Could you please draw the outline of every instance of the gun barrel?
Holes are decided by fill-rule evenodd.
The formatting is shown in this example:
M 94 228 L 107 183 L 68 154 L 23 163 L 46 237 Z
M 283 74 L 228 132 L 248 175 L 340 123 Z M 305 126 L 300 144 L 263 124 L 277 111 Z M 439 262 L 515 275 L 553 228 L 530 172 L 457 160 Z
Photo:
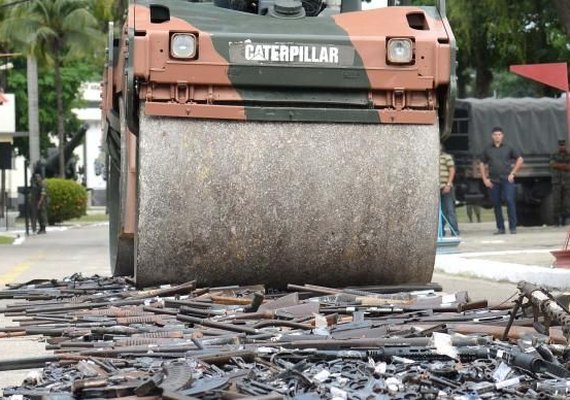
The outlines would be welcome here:
M 570 312 L 562 305 L 548 292 L 544 289 L 525 281 L 520 281 L 517 286 L 522 293 L 532 304 L 538 308 L 538 310 L 551 320 L 561 325 L 567 339 L 570 335 Z

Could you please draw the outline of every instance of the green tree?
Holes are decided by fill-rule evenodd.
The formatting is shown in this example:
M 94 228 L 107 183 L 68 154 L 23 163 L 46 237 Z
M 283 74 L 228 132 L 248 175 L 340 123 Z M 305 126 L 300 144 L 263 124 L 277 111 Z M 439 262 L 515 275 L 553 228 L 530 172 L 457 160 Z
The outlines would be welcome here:
M 517 44 L 520 40 L 516 17 L 511 18 L 512 6 L 510 2 L 487 0 L 475 1 L 463 0 L 450 1 L 449 8 L 449 17 L 458 43 L 458 68 L 459 96 L 463 97 L 467 94 L 466 89 L 471 76 L 471 71 L 474 71 L 475 78 L 474 93 L 475 97 L 484 97 L 489 95 L 491 83 L 493 78 L 492 68 L 502 59 L 520 59 L 520 50 Z M 509 35 L 512 40 L 504 41 Z
M 553 0 L 554 5 L 561 23 L 563 30 L 565 31 L 566 35 L 570 37 L 570 0 Z
M 493 89 L 497 89 L 497 85 L 493 85 L 494 75 L 508 70 L 508 66 L 512 64 L 539 63 L 566 61 L 570 55 L 568 37 L 563 30 L 563 18 L 550 0 L 522 0 L 514 2 L 487 0 L 450 0 L 448 9 L 450 21 L 456 37 L 459 49 L 458 58 L 459 64 L 458 69 L 459 97 L 467 96 L 484 97 L 491 95 Z M 508 90 L 510 79 L 502 80 L 509 84 L 503 88 Z M 538 89 L 539 92 L 547 93 L 548 89 Z M 562 2 L 567 4 L 569 0 L 560 0 L 554 3 Z M 528 86 L 533 89 L 528 94 L 536 91 L 536 87 Z
M 56 100 L 57 120 L 57 129 L 60 158 L 59 162 L 60 176 L 64 177 L 65 163 L 63 150 L 65 145 L 65 112 L 62 77 L 62 68 L 67 61 L 83 57 L 90 59 L 98 58 L 93 51 L 96 46 L 101 44 L 102 34 L 97 29 L 98 25 L 93 13 L 93 6 L 97 2 L 85 0 L 36 0 L 31 2 L 20 3 L 12 7 L 7 17 L 0 26 L 0 37 L 13 42 L 14 47 L 32 55 L 39 60 L 42 65 L 52 66 L 54 71 L 54 84 Z
M 79 108 L 83 106 L 82 102 L 78 97 L 78 92 L 82 83 L 87 80 L 100 80 L 101 68 L 93 68 L 93 65 L 76 61 L 68 63 L 61 69 L 63 94 L 65 109 L 64 113 L 66 140 L 69 139 L 70 134 L 79 130 L 80 123 L 71 108 Z M 56 107 L 57 102 L 54 90 L 54 71 L 44 66 L 40 71 L 38 82 L 39 91 L 39 118 L 42 129 L 42 135 L 40 135 L 40 151 L 43 156 L 48 156 L 48 149 L 51 145 L 49 137 L 57 134 L 57 116 L 53 111 Z M 27 80 L 24 60 L 14 60 L 15 68 L 10 72 L 8 82 L 8 91 L 15 93 L 16 97 L 16 127 L 18 131 L 25 131 L 28 125 L 27 94 Z M 29 158 L 28 138 L 15 138 L 14 143 L 18 153 Z
M 128 6 L 129 0 L 116 0 L 115 3 L 113 11 L 114 22 L 120 22 L 122 19 Z
M 99 24 L 101 30 L 106 31 L 108 26 L 108 22 L 112 21 L 115 22 L 119 22 L 121 19 L 125 11 L 128 4 L 128 0 L 92 0 L 92 4 L 93 14 L 97 20 Z

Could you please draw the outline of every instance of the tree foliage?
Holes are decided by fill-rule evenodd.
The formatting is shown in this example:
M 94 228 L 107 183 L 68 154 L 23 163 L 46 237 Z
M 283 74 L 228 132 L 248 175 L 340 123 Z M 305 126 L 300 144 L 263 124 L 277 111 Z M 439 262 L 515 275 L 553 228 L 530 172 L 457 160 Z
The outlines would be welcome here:
M 552 1 L 548 0 L 522 0 L 514 2 L 487 0 L 472 1 L 468 0 L 449 0 L 448 4 L 449 18 L 458 43 L 458 75 L 460 96 L 486 97 L 492 94 L 492 90 L 501 91 L 510 87 L 503 88 L 493 85 L 493 78 L 508 71 L 509 65 L 566 61 L 570 56 L 569 36 L 564 31 L 562 21 Z M 530 89 L 526 94 L 536 95 L 548 93 L 549 89 L 534 85 L 522 85 Z M 499 95 L 511 95 L 508 89 Z M 567 3 L 569 0 L 559 0 Z
M 77 96 L 81 83 L 87 80 L 99 80 L 101 71 L 94 70 L 91 64 L 79 62 L 74 62 L 62 68 L 62 83 L 64 104 L 66 104 L 64 118 L 67 138 L 77 131 L 81 125 L 75 114 L 70 110 L 83 106 L 82 100 Z M 48 148 L 53 147 L 49 137 L 57 135 L 57 117 L 55 112 L 56 102 L 54 88 L 54 75 L 51 69 L 45 67 L 40 69 L 39 78 L 39 101 L 41 129 L 40 147 L 43 158 L 48 156 Z M 23 60 L 15 60 L 16 68 L 10 72 L 7 88 L 7 91 L 15 93 L 16 97 L 16 130 L 21 131 L 26 131 L 28 126 L 28 115 L 26 69 Z M 28 138 L 15 138 L 14 142 L 18 154 L 28 157 Z
M 50 226 L 70 219 L 83 217 L 86 213 L 87 203 L 87 193 L 85 188 L 81 185 L 72 181 L 63 179 L 54 178 L 50 179 L 46 179 L 46 188 L 48 196 L 48 222 Z
M 34 55 L 39 61 L 40 133 L 41 150 L 45 157 L 50 141 L 49 137 L 57 134 L 62 138 L 68 137 L 77 130 L 79 123 L 71 110 L 78 105 L 78 90 L 81 83 L 89 79 L 100 80 L 103 66 L 107 20 L 114 19 L 115 1 L 111 0 L 35 0 L 28 2 L 18 3 L 11 7 L 0 7 L 0 46 L 2 50 Z M 17 130 L 27 131 L 28 116 L 27 111 L 26 65 L 23 59 L 14 59 L 15 69 L 6 74 L 2 85 L 9 91 L 16 92 L 17 104 Z M 28 155 L 27 139 L 17 139 L 16 148 L 20 154 Z M 11 1 L 0 0 L 0 6 Z
M 495 93 L 500 96 L 515 95 L 541 95 L 554 93 L 554 91 L 509 73 L 508 66 L 512 64 L 564 62 L 570 59 L 570 0 L 522 0 L 514 1 L 480 0 L 448 0 L 448 15 L 458 43 L 458 60 L 459 96 L 485 97 Z M 17 52 L 36 51 L 40 62 L 40 123 L 42 149 L 44 153 L 49 143 L 49 136 L 57 134 L 55 77 L 53 70 L 57 59 L 56 52 L 62 45 L 55 45 L 54 38 L 65 38 L 60 61 L 62 85 L 63 130 L 68 135 L 77 129 L 78 123 L 70 110 L 77 105 L 76 95 L 81 81 L 87 79 L 100 80 L 103 67 L 107 23 L 111 20 L 118 22 L 124 14 L 128 0 L 35 0 L 18 4 L 12 7 L 1 7 L 14 0 L 0 0 L 0 45 L 0 52 Z M 0 59 L 0 64 L 10 60 L 16 65 L 12 71 L 0 72 L 0 84 L 17 95 L 17 130 L 27 131 L 27 103 L 25 62 L 21 59 Z M 16 145 L 20 154 L 29 153 L 24 140 L 19 140 Z M 413 4 L 433 4 L 435 0 L 414 0 Z M 39 10 L 52 19 L 42 22 Z
M 11 40 L 26 53 L 34 57 L 44 65 L 52 65 L 54 70 L 54 85 L 56 98 L 57 130 L 60 157 L 59 170 L 61 178 L 65 177 L 65 165 L 64 148 L 66 139 L 65 124 L 65 109 L 61 71 L 66 61 L 72 60 L 89 54 L 89 50 L 98 40 L 96 29 L 97 22 L 90 10 L 86 8 L 88 4 L 86 0 L 36 0 L 32 2 L 15 5 L 0 27 L 0 34 Z
M 553 0 L 554 8 L 555 6 L 563 30 L 565 31 L 566 35 L 570 37 L 570 0 Z

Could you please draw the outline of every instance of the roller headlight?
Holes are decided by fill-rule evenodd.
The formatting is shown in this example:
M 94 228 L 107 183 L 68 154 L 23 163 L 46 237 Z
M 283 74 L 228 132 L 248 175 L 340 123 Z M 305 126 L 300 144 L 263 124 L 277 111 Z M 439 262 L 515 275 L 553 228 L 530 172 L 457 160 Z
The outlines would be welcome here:
M 196 56 L 197 44 L 196 36 L 192 34 L 182 33 L 177 33 L 172 35 L 171 40 L 170 52 L 172 57 L 176 58 L 187 59 L 193 58 Z
M 393 38 L 388 40 L 387 47 L 387 58 L 389 63 L 402 64 L 408 64 L 412 62 L 413 58 L 413 44 L 411 39 L 407 38 Z

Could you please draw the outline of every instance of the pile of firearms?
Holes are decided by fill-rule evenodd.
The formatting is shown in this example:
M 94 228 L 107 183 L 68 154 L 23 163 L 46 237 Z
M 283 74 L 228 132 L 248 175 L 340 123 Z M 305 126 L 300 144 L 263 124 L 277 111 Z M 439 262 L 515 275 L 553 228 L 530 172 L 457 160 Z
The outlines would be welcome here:
M 14 325 L 0 328 L 0 339 L 36 335 L 45 338 L 47 352 L 43 355 L 0 362 L 0 370 L 42 368 L 41 373 L 26 379 L 20 386 L 3 388 L 4 398 L 23 399 L 267 399 L 566 399 L 570 397 L 570 313 L 548 290 L 520 281 L 518 297 L 505 304 L 489 306 L 486 301 L 471 301 L 465 291 L 446 295 L 436 284 L 336 289 L 312 285 L 289 285 L 286 292 L 269 291 L 260 285 L 233 287 L 197 288 L 195 282 L 138 291 L 128 278 L 84 277 L 77 275 L 60 281 L 40 280 L 14 285 L 0 292 L 0 299 L 11 299 L 1 312 L 12 319 Z

